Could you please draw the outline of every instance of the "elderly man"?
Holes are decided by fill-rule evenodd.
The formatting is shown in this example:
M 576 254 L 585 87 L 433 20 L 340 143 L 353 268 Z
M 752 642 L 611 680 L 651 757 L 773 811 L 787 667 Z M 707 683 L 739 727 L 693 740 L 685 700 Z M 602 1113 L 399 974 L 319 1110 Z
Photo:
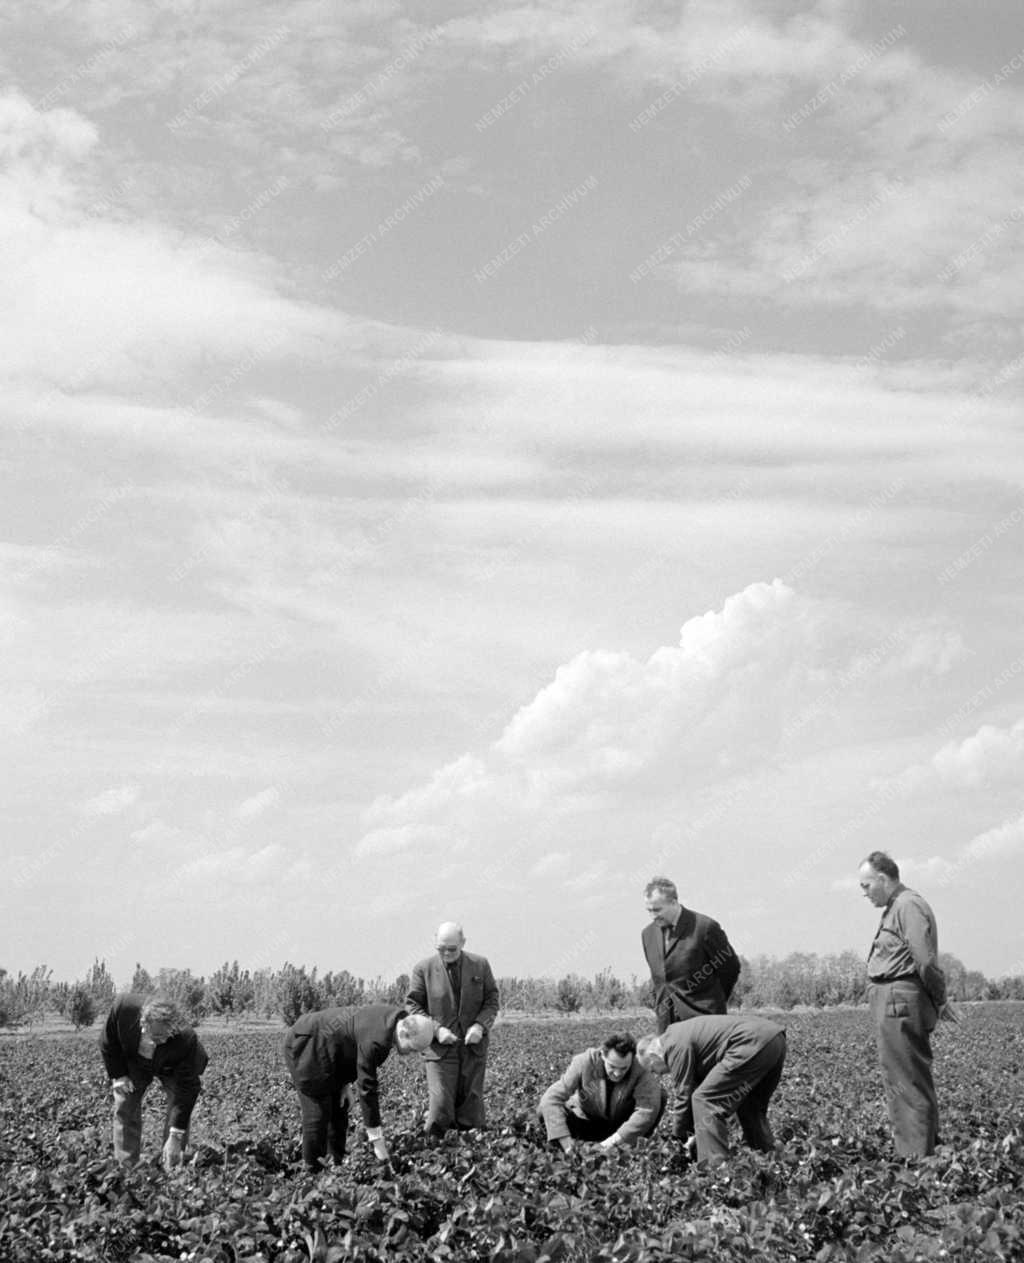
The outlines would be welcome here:
M 712 918 L 686 908 L 679 902 L 676 884 L 664 877 L 654 877 L 645 888 L 646 909 L 652 921 L 643 931 L 642 941 L 654 988 L 656 1024 L 659 1032 L 665 1031 L 670 1024 L 701 1014 L 723 1014 L 740 972 L 739 960 L 721 926 Z
M 685 1142 L 686 1153 L 712 1165 L 723 1162 L 729 1157 L 728 1120 L 735 1113 L 749 1147 L 766 1152 L 775 1147 L 767 1116 L 768 1104 L 781 1079 L 786 1050 L 785 1029 L 766 1019 L 739 1015 L 698 1016 L 669 1026 L 662 1034 L 643 1037 L 638 1043 L 637 1058 L 651 1073 L 671 1075 L 674 1095 L 670 1109 L 674 1137 Z
M 436 954 L 414 965 L 405 1007 L 412 1013 L 427 1015 L 439 1025 L 431 1047 L 423 1053 L 428 1091 L 428 1103 L 425 1131 L 429 1138 L 436 1141 L 452 1126 L 462 1130 L 485 1126 L 483 1090 L 490 1030 L 498 1013 L 499 993 L 487 958 L 464 951 L 465 937 L 461 926 L 453 921 L 440 924 L 435 937 Z
M 208 1063 L 207 1053 L 174 1001 L 158 994 L 147 998 L 135 993 L 124 993 L 116 996 L 100 1036 L 100 1050 L 113 1092 L 113 1142 L 115 1158 L 130 1165 L 138 1162 L 141 1150 L 143 1097 L 154 1078 L 159 1079 L 166 1098 L 162 1159 L 166 1170 L 182 1163 L 193 1108 L 201 1092 L 201 1076 Z
M 394 1048 L 400 1056 L 426 1049 L 434 1036 L 434 1025 L 427 1017 L 408 1015 L 403 1008 L 375 1003 L 355 1010 L 332 1008 L 303 1014 L 286 1033 L 284 1044 L 285 1061 L 299 1096 L 302 1119 L 302 1158 L 310 1173 L 320 1170 L 329 1148 L 336 1163 L 344 1158 L 350 1104 L 355 1084 L 368 1140 L 378 1161 L 389 1162 L 389 1153 L 381 1124 L 377 1071 Z
M 871 1011 L 875 1023 L 878 1054 L 897 1153 L 901 1156 L 925 1156 L 934 1152 L 938 1128 L 938 1104 L 933 1080 L 930 1036 L 939 1018 L 956 1020 L 952 1009 L 947 1005 L 945 978 L 938 964 L 937 930 L 934 914 L 923 898 L 900 882 L 898 866 L 885 852 L 874 851 L 860 864 L 859 883 L 865 897 L 883 912 L 867 959 Z
M 619 1144 L 633 1144 L 642 1136 L 649 1136 L 658 1124 L 665 1106 L 665 1094 L 660 1084 L 636 1059 L 636 1042 L 630 1034 L 612 1034 L 598 1047 L 592 1047 L 573 1057 L 565 1073 L 544 1092 L 538 1108 L 538 1116 L 545 1127 L 548 1140 L 559 1145 L 566 1152 L 571 1151 L 575 1140 L 598 1142 L 605 1151 Z

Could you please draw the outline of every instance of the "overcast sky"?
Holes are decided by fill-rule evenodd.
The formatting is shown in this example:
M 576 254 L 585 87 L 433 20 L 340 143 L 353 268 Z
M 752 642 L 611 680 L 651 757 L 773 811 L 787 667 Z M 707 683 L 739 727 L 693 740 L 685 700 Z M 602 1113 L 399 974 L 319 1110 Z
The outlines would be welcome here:
M 309 0 L 274 3 L 15 0 L 0 19 L 0 289 L 2 832 L 9 863 L 0 901 L 0 966 L 78 976 L 100 955 L 124 984 L 134 967 L 304 964 L 390 979 L 430 951 L 437 921 L 457 918 L 499 974 L 642 973 L 643 882 L 659 872 L 677 880 L 685 903 L 719 918 L 741 954 L 867 950 L 878 918 L 855 884 L 859 860 L 887 848 L 937 912 L 941 947 L 991 975 L 1024 971 L 1024 449 L 1021 437 L 1024 186 L 1024 34 L 1017 0 L 673 0 L 663 3 Z

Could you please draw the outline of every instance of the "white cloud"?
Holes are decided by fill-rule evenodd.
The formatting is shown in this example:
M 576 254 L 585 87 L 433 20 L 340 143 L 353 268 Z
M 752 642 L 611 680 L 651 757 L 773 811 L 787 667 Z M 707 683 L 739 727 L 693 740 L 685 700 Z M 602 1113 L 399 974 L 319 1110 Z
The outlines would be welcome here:
M 275 786 L 271 786 L 240 803 L 234 812 L 239 819 L 251 819 L 262 815 L 280 802 L 281 795 L 279 789 Z
M 974 787 L 992 782 L 1018 780 L 1024 770 L 1024 719 L 1020 719 L 1009 728 L 1001 728 L 991 725 L 983 725 L 971 736 L 960 742 L 949 742 L 932 757 L 931 766 L 940 779 L 954 785 Z
M 85 816 L 103 816 L 120 814 L 136 803 L 141 795 L 141 787 L 137 785 L 127 785 L 109 789 L 82 804 L 81 811 Z

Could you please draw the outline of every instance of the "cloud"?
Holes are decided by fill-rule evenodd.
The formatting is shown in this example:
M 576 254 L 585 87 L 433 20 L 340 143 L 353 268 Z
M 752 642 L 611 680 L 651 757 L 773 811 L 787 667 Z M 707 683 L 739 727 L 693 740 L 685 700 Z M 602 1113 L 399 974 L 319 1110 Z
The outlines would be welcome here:
M 485 756 L 467 754 L 439 769 L 427 782 L 396 797 L 381 796 L 364 811 L 363 823 L 367 830 L 356 846 L 358 854 L 382 853 L 471 836 L 490 825 L 529 816 L 574 817 L 653 787 L 679 767 L 689 783 L 709 772 L 743 765 L 756 751 L 759 758 L 778 741 L 783 697 L 805 673 L 800 661 L 817 637 L 818 612 L 783 583 L 756 583 L 726 601 L 721 609 L 690 620 L 683 626 L 677 647 L 661 647 L 644 662 L 625 652 L 584 651 L 558 669 L 552 682 L 513 717 Z
M 281 795 L 279 790 L 276 786 L 272 786 L 243 801 L 235 810 L 235 815 L 241 819 L 252 819 L 262 815 L 280 802 Z
M 940 779 L 954 786 L 975 787 L 993 782 L 1019 780 L 1024 768 L 1024 718 L 1007 729 L 985 724 L 971 736 L 960 742 L 949 742 L 932 757 L 931 766 Z
M 17 92 L 0 97 L 0 151 L 10 155 L 10 166 L 0 185 L 0 227 L 7 243 L 8 262 L 0 281 L 0 309 L 8 314 L 0 324 L 5 346 L 4 374 L 10 383 L 46 384 L 57 393 L 147 384 L 168 389 L 175 375 L 209 357 L 231 366 L 229 376 L 254 357 L 279 357 L 302 347 L 319 355 L 350 326 L 342 317 L 280 296 L 284 277 L 265 257 L 211 245 L 171 229 L 154 218 L 124 221 L 110 210 L 90 211 L 86 173 L 100 143 L 95 126 L 71 110 L 38 111 Z M 224 370 L 194 395 L 226 390 Z
M 127 785 L 107 790 L 82 804 L 81 809 L 83 815 L 96 817 L 120 814 L 136 803 L 141 795 L 141 788 L 137 785 Z

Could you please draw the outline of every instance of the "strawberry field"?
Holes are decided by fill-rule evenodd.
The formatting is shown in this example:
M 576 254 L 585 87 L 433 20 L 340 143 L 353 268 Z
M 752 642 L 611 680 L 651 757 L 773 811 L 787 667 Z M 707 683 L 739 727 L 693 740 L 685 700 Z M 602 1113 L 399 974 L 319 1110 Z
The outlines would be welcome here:
M 6 1263 L 42 1263 L 47 1260 L 180 1260 L 237 1263 L 354 1260 L 637 1260 L 698 1259 L 749 1263 L 753 1260 L 1019 1260 L 1024 1258 L 1023 1010 L 1014 1004 L 970 1007 L 961 1026 L 941 1028 L 935 1040 L 943 1142 L 935 1157 L 909 1164 L 894 1160 L 877 1077 L 872 1031 L 864 1010 L 785 1015 L 790 1056 L 771 1114 L 781 1148 L 769 1158 L 740 1151 L 728 1167 L 712 1172 L 685 1165 L 667 1131 L 632 1151 L 549 1151 L 534 1122 L 533 1110 L 543 1088 L 561 1072 L 570 1055 L 615 1029 L 649 1030 L 644 1020 L 508 1022 L 495 1029 L 489 1071 L 490 1130 L 427 1149 L 418 1134 L 425 1092 L 417 1059 L 390 1058 L 382 1074 L 385 1125 L 394 1158 L 393 1171 L 378 1170 L 359 1132 L 352 1133 L 346 1164 L 314 1178 L 301 1173 L 298 1108 L 280 1058 L 280 1034 L 200 1032 L 212 1058 L 193 1124 L 193 1162 L 168 1175 L 156 1165 L 163 1095 L 156 1085 L 146 1098 L 145 1161 L 127 1172 L 110 1159 L 109 1097 L 94 1035 L 5 1038 L 0 1046 L 0 1179 L 0 1258 Z

